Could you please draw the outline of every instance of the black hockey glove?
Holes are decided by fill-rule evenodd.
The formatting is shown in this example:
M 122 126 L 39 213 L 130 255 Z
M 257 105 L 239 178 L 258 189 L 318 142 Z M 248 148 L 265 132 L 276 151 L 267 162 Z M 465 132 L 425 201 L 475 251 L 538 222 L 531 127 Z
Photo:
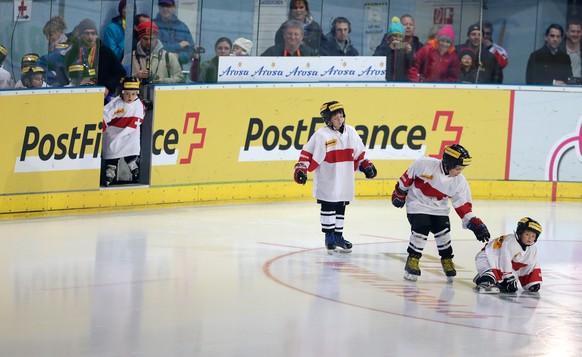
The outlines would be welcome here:
M 467 226 L 467 228 L 471 230 L 475 235 L 478 240 L 482 242 L 487 242 L 490 238 L 490 234 L 486 226 L 482 221 L 482 220 L 476 217 L 472 217 L 474 218 L 471 218 Z
M 294 179 L 296 183 L 301 184 L 305 184 L 307 180 L 307 167 L 302 163 L 297 163 L 294 168 Z
M 377 176 L 377 171 L 373 163 L 366 159 L 365 159 L 360 163 L 359 170 L 365 174 L 366 178 L 371 179 Z
M 513 293 L 517 291 L 518 290 L 517 283 L 517 282 L 514 276 L 513 276 L 506 278 L 501 282 L 499 284 L 500 289 L 502 292 Z
M 398 181 L 392 194 L 392 203 L 395 207 L 400 208 L 404 207 L 407 194 L 407 192 L 400 189 L 399 186 Z
M 541 285 L 538 283 L 532 285 L 527 289 L 531 292 L 536 292 L 540 290 Z

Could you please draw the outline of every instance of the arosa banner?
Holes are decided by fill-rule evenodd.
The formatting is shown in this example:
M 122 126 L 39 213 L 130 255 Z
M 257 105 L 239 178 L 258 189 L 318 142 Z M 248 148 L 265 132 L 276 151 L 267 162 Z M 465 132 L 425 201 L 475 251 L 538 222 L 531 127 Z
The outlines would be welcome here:
M 385 57 L 380 56 L 354 57 L 252 57 L 224 56 L 219 58 L 218 82 L 299 82 L 354 81 L 385 81 Z
M 293 166 L 303 146 L 314 131 L 323 126 L 319 113 L 320 104 L 336 99 L 345 105 L 347 124 L 355 127 L 366 146 L 367 156 L 378 166 L 379 178 L 398 178 L 415 159 L 423 155 L 439 157 L 445 145 L 457 142 L 464 144 L 473 156 L 473 164 L 463 172 L 467 177 L 503 181 L 507 153 L 510 92 L 448 89 L 390 88 L 356 84 L 340 88 L 328 88 L 325 84 L 303 85 L 265 85 L 225 87 L 214 86 L 210 89 L 193 89 L 198 87 L 157 87 L 155 97 L 151 186 L 157 186 L 212 183 L 230 183 L 292 180 Z

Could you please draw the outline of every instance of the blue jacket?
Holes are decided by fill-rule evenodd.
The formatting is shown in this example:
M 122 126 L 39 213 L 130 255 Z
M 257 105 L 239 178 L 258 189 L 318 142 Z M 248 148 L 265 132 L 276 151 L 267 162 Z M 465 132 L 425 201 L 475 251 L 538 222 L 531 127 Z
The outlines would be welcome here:
M 67 71 L 64 67 L 64 62 L 65 56 L 70 47 L 67 36 L 63 35 L 52 51 L 40 57 L 37 62 L 37 65 L 43 68 L 46 74 L 46 83 L 50 86 L 64 86 L 68 84 Z
M 121 62 L 122 58 L 123 59 L 125 43 L 125 31 L 122 24 L 122 20 L 121 16 L 115 16 L 112 20 L 106 27 L 103 34 L 102 39 L 103 44 L 110 48 Z
M 176 53 L 178 56 L 180 64 L 184 64 L 190 62 L 195 44 L 194 40 L 187 25 L 178 19 L 176 15 L 173 15 L 169 21 L 164 21 L 158 13 L 154 21 L 159 28 L 158 40 L 162 42 L 164 49 L 169 52 Z M 182 41 L 189 42 L 190 46 L 182 47 L 178 44 Z

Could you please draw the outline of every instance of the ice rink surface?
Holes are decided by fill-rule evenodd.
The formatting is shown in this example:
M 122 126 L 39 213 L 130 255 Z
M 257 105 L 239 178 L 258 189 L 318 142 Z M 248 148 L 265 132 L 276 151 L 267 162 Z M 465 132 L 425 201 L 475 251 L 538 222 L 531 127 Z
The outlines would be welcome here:
M 475 274 L 474 256 L 483 246 L 469 230 L 463 230 L 454 211 L 451 216 L 453 246 L 458 274 L 453 284 L 445 280 L 432 235 L 420 263 L 422 275 L 416 284 L 402 279 L 409 233 L 405 211 L 393 208 L 387 200 L 358 200 L 347 206 L 344 236 L 354 244 L 353 253 L 327 255 L 319 223 L 319 207 L 314 201 L 168 208 L 0 221 L 0 357 L 39 356 L 473 356 L 582 356 L 582 204 L 574 203 L 474 201 L 474 212 L 485 222 L 494 236 L 513 232 L 519 219 L 527 215 L 542 223 L 543 232 L 537 244 L 544 282 L 539 293 L 477 295 L 472 280 Z

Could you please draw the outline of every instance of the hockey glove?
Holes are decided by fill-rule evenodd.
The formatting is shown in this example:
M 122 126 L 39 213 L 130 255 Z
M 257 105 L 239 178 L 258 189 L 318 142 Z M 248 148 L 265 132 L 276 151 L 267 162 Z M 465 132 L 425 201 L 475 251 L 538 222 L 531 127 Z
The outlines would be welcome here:
M 474 218 L 471 218 L 467 226 L 467 228 L 471 230 L 475 235 L 478 240 L 482 242 L 487 242 L 490 238 L 490 234 L 486 226 L 482 221 L 482 220 L 476 217 L 472 217 Z
M 395 207 L 400 208 L 404 207 L 407 194 L 407 192 L 400 189 L 398 184 L 397 182 L 394 190 L 392 194 L 392 203 Z
M 377 171 L 373 163 L 366 159 L 365 159 L 360 163 L 359 170 L 365 174 L 366 178 L 371 179 L 377 176 Z
M 297 184 L 305 184 L 307 180 L 307 168 L 304 164 L 300 163 L 297 163 L 294 168 L 294 179 Z
M 517 283 L 517 282 L 514 276 L 513 276 L 506 278 L 501 282 L 499 284 L 500 289 L 502 292 L 513 293 L 517 291 L 518 290 Z
M 535 292 L 539 291 L 541 286 L 539 285 L 541 284 L 537 283 L 532 285 L 527 289 L 531 292 Z

